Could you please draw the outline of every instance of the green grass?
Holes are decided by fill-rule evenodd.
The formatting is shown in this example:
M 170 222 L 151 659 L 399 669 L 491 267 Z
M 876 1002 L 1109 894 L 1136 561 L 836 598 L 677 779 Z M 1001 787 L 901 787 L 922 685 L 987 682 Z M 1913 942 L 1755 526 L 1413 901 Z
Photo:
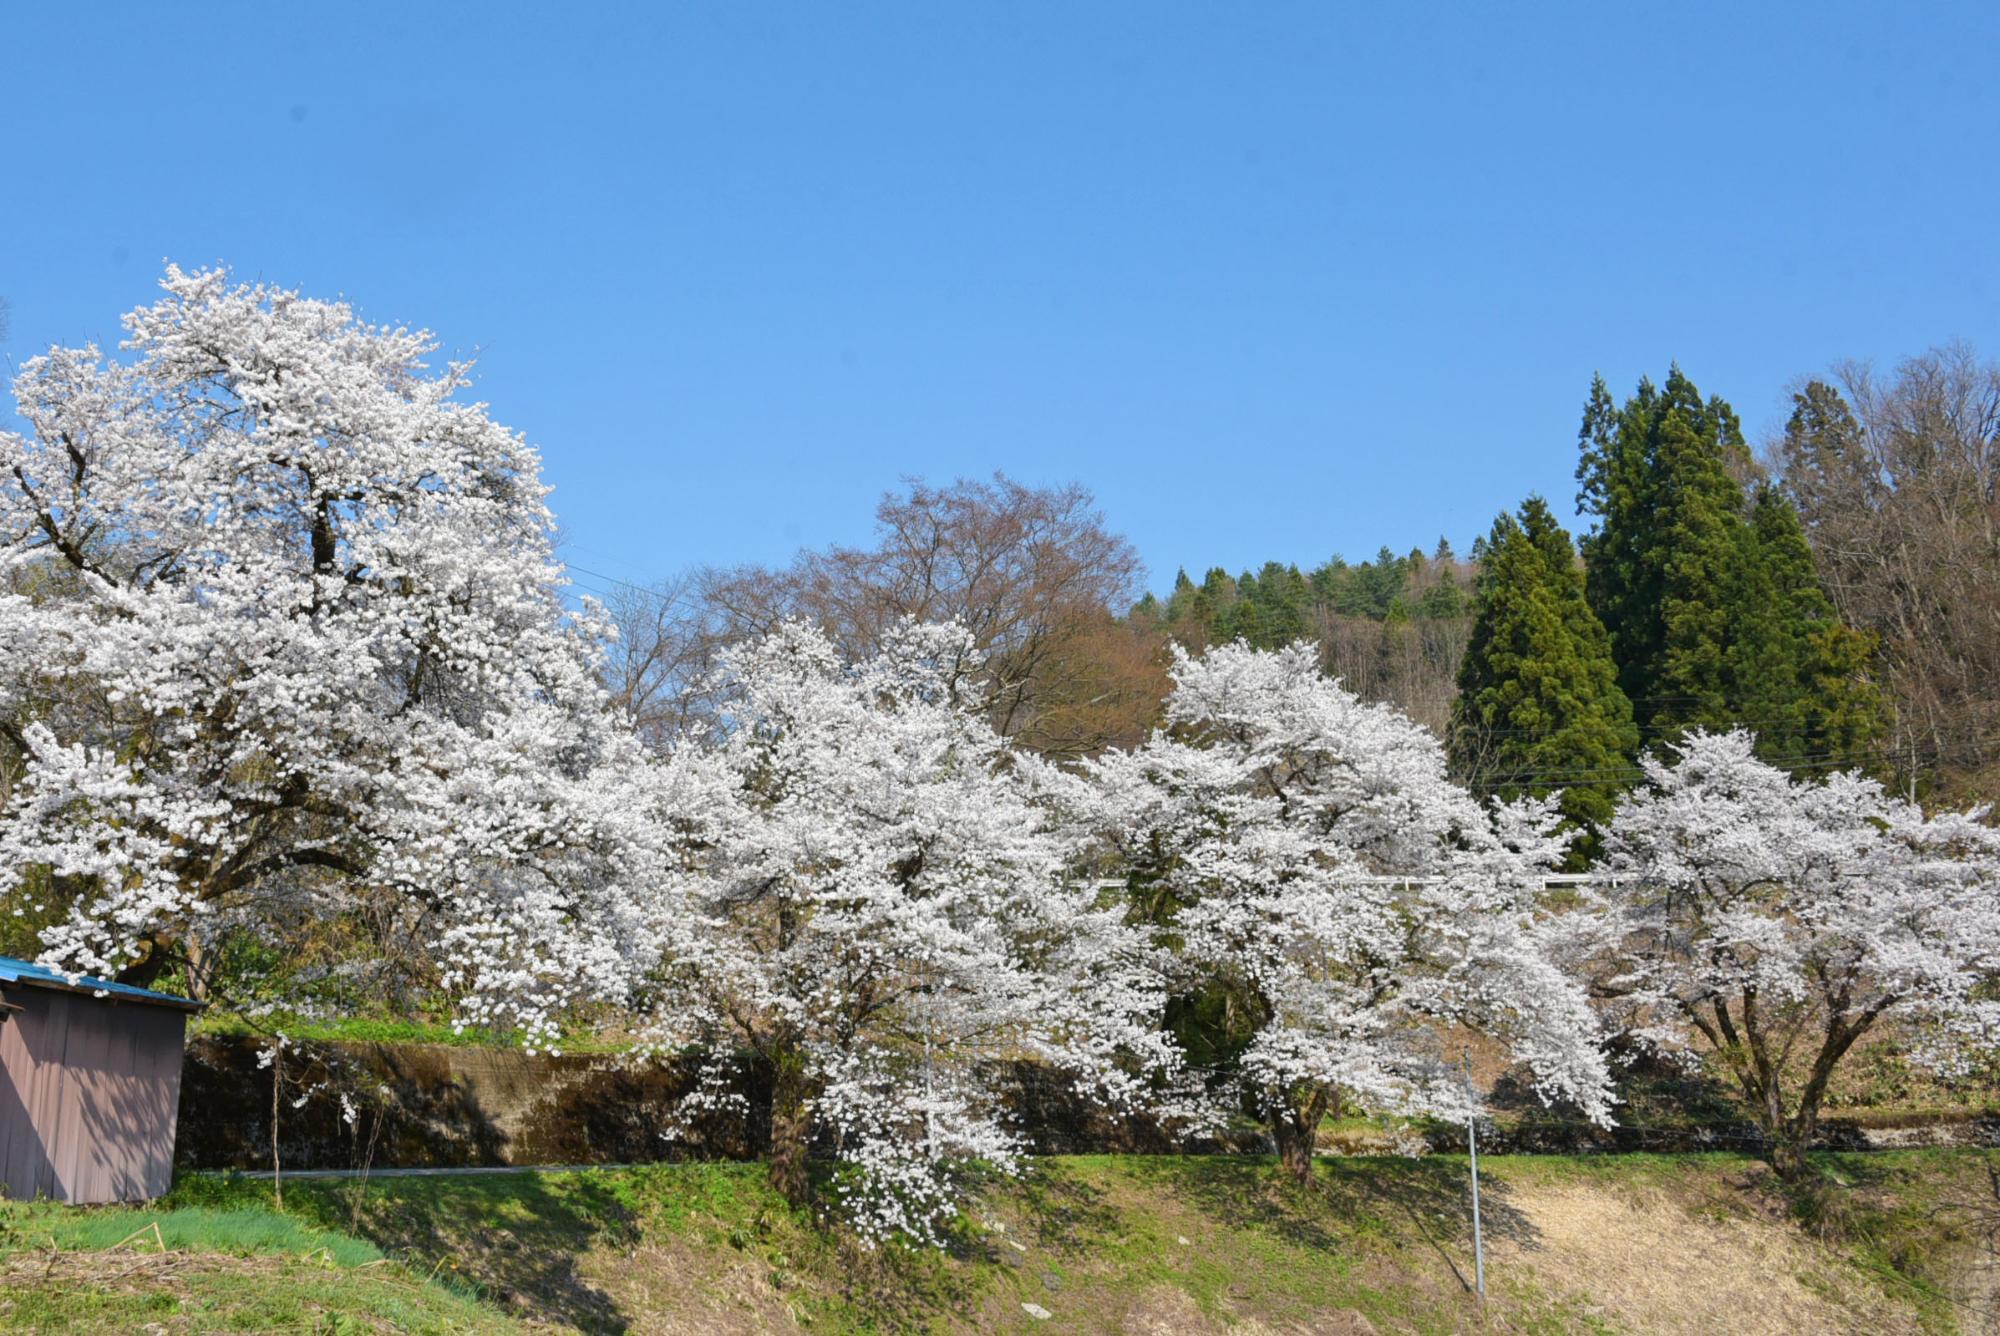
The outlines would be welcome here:
M 255 1271 L 189 1267 L 155 1278 L 142 1271 L 111 1285 L 94 1276 L 79 1276 L 71 1284 L 11 1285 L 0 1291 L 0 1331 L 102 1333 L 153 1330 L 200 1332 L 412 1333 L 416 1336 L 456 1336 L 461 1333 L 508 1333 L 522 1331 L 520 1324 L 467 1297 L 415 1278 L 332 1271 L 300 1261 L 275 1261 Z
M 1915 1307 L 1936 1326 L 1947 1327 L 1961 1312 L 1951 1297 L 1952 1259 L 1977 1246 L 1981 1216 L 1991 1223 L 2000 1208 L 2000 1179 L 1989 1178 L 1982 1191 L 1977 1179 L 1947 1179 L 1925 1171 L 1928 1158 L 1920 1155 L 1841 1154 L 1818 1157 L 1824 1179 L 1785 1194 L 1793 1216 L 1806 1231 L 1840 1247 L 1861 1269 L 1875 1277 L 1886 1292 Z
M 1473 1302 L 1441 1272 L 1436 1284 L 1406 1285 L 1368 1263 L 1418 1236 L 1396 1213 L 1402 1204 L 1445 1206 L 1457 1189 L 1451 1164 L 1397 1161 L 1387 1176 L 1361 1162 L 1327 1161 L 1326 1196 L 1304 1196 L 1276 1186 L 1268 1159 L 1092 1156 L 1049 1161 L 1020 1181 L 995 1181 L 941 1251 L 892 1245 L 871 1250 L 789 1208 L 769 1190 L 760 1164 L 699 1164 L 489 1176 L 376 1179 L 363 1189 L 347 1181 L 299 1180 L 286 1185 L 286 1207 L 304 1239 L 348 1229 L 416 1271 L 461 1277 L 475 1293 L 504 1302 L 528 1295 L 536 1317 L 588 1330 L 610 1329 L 632 1315 L 602 1292 L 624 1253 L 670 1249 L 681 1299 L 718 1313 L 740 1307 L 743 1275 L 752 1276 L 757 1303 L 819 1331 L 932 1330 L 983 1312 L 999 1329 L 1041 1329 L 1020 1306 L 1035 1301 L 1098 1328 L 1150 1294 L 1184 1294 L 1193 1312 L 1215 1321 L 1246 1307 L 1269 1321 L 1310 1327 L 1328 1314 L 1351 1310 L 1388 1329 L 1445 1332 L 1461 1327 Z M 265 1180 L 191 1175 L 174 1189 L 167 1214 L 219 1219 L 270 1217 L 271 1186 Z
M 332 1043 L 426 1044 L 467 1047 L 525 1048 L 527 1037 L 516 1031 L 497 1031 L 474 1027 L 454 1028 L 450 1023 L 361 1017 L 317 1018 L 278 1014 L 260 1017 L 255 1023 L 236 1015 L 219 1011 L 201 1014 L 190 1023 L 189 1032 L 196 1035 L 250 1036 L 281 1032 L 293 1040 Z M 622 1040 L 582 1030 L 542 1045 L 564 1052 L 603 1053 L 623 1051 L 631 1046 Z
M 509 1331 L 521 1317 L 569 1330 L 805 1327 L 813 1332 L 1122 1330 L 1217 1331 L 1252 1319 L 1276 1330 L 1320 1330 L 1364 1320 L 1380 1332 L 1595 1332 L 1619 1329 L 1588 1291 L 1592 1273 L 1539 1244 L 1516 1204 L 1577 1191 L 1635 1204 L 1647 1221 L 1683 1209 L 1690 1219 L 1787 1238 L 1801 1294 L 1874 1321 L 1949 1331 L 1960 1311 L 1948 1288 L 1971 1239 L 1955 1206 L 1984 1186 L 1987 1158 L 1977 1152 L 1918 1151 L 1821 1158 L 1829 1184 L 1819 1197 L 1785 1198 L 1753 1159 L 1736 1154 L 1482 1157 L 1490 1236 L 1510 1259 L 1489 1268 L 1492 1294 L 1483 1308 L 1461 1284 L 1470 1271 L 1462 1158 L 1324 1158 L 1311 1194 L 1280 1184 L 1268 1158 L 1068 1156 L 1035 1163 L 1023 1179 L 988 1181 L 944 1249 L 870 1248 L 789 1208 L 768 1189 L 762 1165 L 718 1163 L 482 1176 L 288 1181 L 280 1215 L 268 1181 L 192 1174 L 156 1207 L 74 1210 L 43 1204 L 0 1205 L 0 1263 L 12 1258 L 0 1329 L 133 1331 L 158 1320 L 178 1330 L 346 1330 Z M 25 1283 L 48 1256 L 73 1269 L 98 1249 L 104 1275 L 157 1254 L 154 1221 L 173 1258 L 192 1258 L 158 1283 Z M 1038 1324 L 1022 1304 L 1046 1306 L 1057 1319 Z
M 80 1210 L 46 1202 L 10 1204 L 0 1214 L 0 1248 L 53 1246 L 60 1250 L 102 1251 L 124 1244 L 135 1247 L 206 1251 L 239 1256 L 258 1254 L 323 1254 L 337 1266 L 354 1267 L 381 1260 L 384 1254 L 374 1245 L 329 1229 L 311 1227 L 291 1215 L 281 1215 L 260 1204 L 231 1208 L 187 1207 L 159 1210 L 129 1209 Z
M 394 1263 L 372 1243 L 257 1204 L 72 1208 L 46 1202 L 0 1203 L 0 1331 L 56 1332 L 171 1331 L 226 1332 L 319 1332 L 506 1333 L 520 1325 L 481 1301 L 472 1287 L 439 1282 Z

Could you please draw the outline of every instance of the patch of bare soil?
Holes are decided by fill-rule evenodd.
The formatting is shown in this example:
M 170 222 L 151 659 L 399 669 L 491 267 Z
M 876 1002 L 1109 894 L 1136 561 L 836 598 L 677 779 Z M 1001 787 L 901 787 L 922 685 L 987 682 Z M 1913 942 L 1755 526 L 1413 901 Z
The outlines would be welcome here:
M 1294 1325 L 1275 1326 L 1252 1316 L 1228 1320 L 1204 1314 L 1193 1298 L 1182 1290 L 1160 1285 L 1137 1296 L 1108 1329 L 1125 1336 L 1245 1336 L 1375 1336 L 1375 1328 L 1357 1312 L 1331 1313 L 1310 1328 Z
M 1510 1185 L 1507 1201 L 1531 1226 L 1517 1237 L 1497 1239 L 1489 1246 L 1489 1282 L 1498 1282 L 1512 1267 L 1529 1271 L 1550 1296 L 1574 1299 L 1579 1309 L 1621 1328 L 1652 1333 L 1734 1333 L 1738 1336 L 1796 1336 L 1800 1332 L 1888 1335 L 1920 1330 L 1909 1313 L 1890 1304 L 1876 1290 L 1815 1254 L 1810 1245 L 1782 1222 L 1722 1212 L 1696 1214 L 1664 1195 L 1635 1196 L 1588 1184 L 1538 1185 Z
M 181 1251 L 135 1253 L 104 1251 L 58 1251 L 32 1252 L 23 1250 L 0 1259 L 0 1294 L 38 1287 L 59 1290 L 88 1289 L 101 1292 L 147 1294 L 165 1291 L 183 1295 L 187 1290 L 186 1280 L 193 1275 L 225 1274 L 243 1278 L 276 1276 L 299 1264 L 294 1259 L 271 1256 L 239 1256 Z
M 1187 1292 L 1167 1285 L 1155 1286 L 1133 1296 L 1121 1296 L 1109 1302 L 1090 1294 L 1084 1283 L 1057 1305 L 1062 1311 L 1046 1322 L 1046 1330 L 1112 1333 L 1123 1336 L 1376 1336 L 1376 1329 L 1359 1313 L 1339 1312 L 1326 1314 L 1312 1325 L 1274 1324 L 1253 1316 L 1220 1316 L 1206 1314 Z M 1027 1318 L 1020 1300 L 1003 1294 L 988 1298 L 977 1320 L 959 1325 L 957 1329 L 969 1332 L 1039 1330 L 1041 1325 Z
M 1961 1268 L 1954 1298 L 1959 1305 L 1961 1326 L 1967 1331 L 2000 1332 L 2000 1257 L 1990 1246 L 1975 1252 Z
M 272 1256 L 241 1256 L 180 1251 L 60 1251 L 52 1248 L 47 1251 L 24 1249 L 0 1256 L 0 1282 L 23 1285 L 29 1281 L 68 1285 L 84 1282 L 97 1287 L 128 1278 L 158 1279 L 196 1268 L 235 1271 L 245 1274 L 272 1274 L 284 1269 L 292 1259 Z
M 582 1269 L 590 1281 L 611 1295 L 630 1336 L 745 1336 L 800 1329 L 785 1297 L 771 1283 L 770 1267 L 744 1254 L 717 1254 L 670 1243 L 644 1246 L 631 1251 L 600 1250 L 591 1254 Z

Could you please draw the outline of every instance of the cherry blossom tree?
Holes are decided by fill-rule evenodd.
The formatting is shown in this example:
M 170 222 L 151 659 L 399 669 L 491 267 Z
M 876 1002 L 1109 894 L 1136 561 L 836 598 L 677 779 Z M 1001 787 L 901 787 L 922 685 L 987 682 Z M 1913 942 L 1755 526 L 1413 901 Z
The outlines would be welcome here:
M 1794 778 L 1756 758 L 1751 734 L 1693 733 L 1666 758 L 1645 761 L 1645 781 L 1613 818 L 1604 865 L 1616 909 L 1622 974 L 1611 984 L 1635 1032 L 1668 1049 L 1713 1055 L 1730 1073 L 1771 1144 L 1774 1167 L 1790 1178 L 1804 1174 L 1829 1078 L 1857 1039 L 1892 1020 L 1921 1038 L 1917 1056 L 1949 1068 L 1969 1049 L 2000 1040 L 2000 1005 L 1983 986 L 2000 970 L 2000 838 L 1979 809 L 1930 816 L 1858 773 L 1837 773 L 1817 782 Z
M 232 931 L 274 936 L 369 901 L 391 905 L 390 932 L 430 960 L 442 984 L 465 994 L 467 1019 L 546 1029 L 555 1010 L 580 995 L 618 995 L 658 945 L 638 888 L 660 874 L 662 849 L 649 814 L 657 782 L 597 682 L 600 621 L 568 611 L 535 451 L 462 396 L 470 367 L 427 368 L 431 335 L 363 324 L 347 306 L 170 267 L 160 302 L 127 315 L 123 361 L 91 347 L 53 350 L 24 364 L 14 388 L 26 434 L 0 433 L 0 743 L 20 766 L 0 820 L 0 896 L 48 898 L 64 916 L 44 937 L 50 964 L 148 977 L 181 963 L 200 987 L 215 944 Z
M 1568 928 L 1538 907 L 1546 877 L 1564 851 L 1547 801 L 1485 808 L 1448 780 L 1443 750 L 1433 735 L 1388 705 L 1366 703 L 1321 673 L 1310 644 L 1264 653 L 1235 643 L 1194 658 L 1177 648 L 1165 727 L 1137 751 L 1111 753 L 1090 764 L 1071 797 L 1093 811 L 1102 844 L 1128 880 L 1139 915 L 1172 950 L 1181 997 L 1207 996 L 1242 1034 L 1220 1093 L 1248 1099 L 1268 1120 L 1286 1170 L 1307 1182 L 1320 1120 L 1336 1110 L 1470 1117 L 1475 1097 L 1441 1043 L 1441 1027 L 1470 1026 L 1508 1038 L 1547 1098 L 1572 1101 L 1594 1120 L 1608 1118 L 1608 1073 L 1586 996 L 1551 955 Z
M 1175 1052 L 1155 1027 L 1163 995 L 1150 949 L 1087 879 L 1072 877 L 1073 848 L 1043 795 L 1051 773 L 1032 756 L 1014 751 L 983 717 L 977 648 L 962 626 L 904 623 L 872 655 L 849 665 L 820 632 L 795 622 L 725 652 L 716 694 L 724 704 L 720 742 L 687 741 L 667 760 L 685 863 L 672 940 L 654 999 L 653 1036 L 661 1046 L 705 1052 L 704 1083 L 691 1108 L 733 1102 L 731 1069 L 747 1049 L 773 1085 L 771 1181 L 795 1205 L 812 1199 L 806 1154 L 818 1142 L 838 1158 L 834 1187 L 866 1239 L 895 1234 L 932 1241 L 955 1210 L 965 1171 L 976 1162 L 1008 1170 L 1019 1153 L 992 1080 L 1001 1059 L 1035 1057 L 1072 1073 L 1085 1089 L 1117 1105 L 1149 1097 L 1147 1084 L 1172 1067 Z

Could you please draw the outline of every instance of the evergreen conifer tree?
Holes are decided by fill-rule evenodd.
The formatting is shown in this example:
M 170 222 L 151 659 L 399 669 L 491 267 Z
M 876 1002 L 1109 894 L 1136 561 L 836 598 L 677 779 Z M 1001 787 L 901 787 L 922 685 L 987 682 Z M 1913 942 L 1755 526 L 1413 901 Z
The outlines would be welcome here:
M 1308 635 L 1310 627 L 1307 611 L 1309 591 L 1304 578 L 1296 567 L 1268 561 L 1254 580 L 1247 573 L 1239 584 L 1246 600 L 1255 607 L 1255 626 L 1246 630 L 1245 637 L 1256 648 L 1277 649 Z
M 1570 539 L 1540 497 L 1531 497 L 1517 516 L 1502 513 L 1479 546 L 1484 557 L 1474 590 L 1475 621 L 1459 678 L 1460 694 L 1454 708 L 1450 750 L 1458 772 L 1478 788 L 1508 798 L 1561 790 L 1564 816 L 1583 833 L 1577 857 L 1586 857 L 1594 845 L 1594 832 L 1610 818 L 1617 793 L 1637 773 L 1631 763 L 1639 742 L 1630 704 L 1617 684 L 1609 638 L 1585 598 L 1582 572 Z
M 1785 499 L 1767 487 L 1747 496 L 1743 480 L 1755 472 L 1737 416 L 1721 398 L 1704 399 L 1677 366 L 1660 388 L 1646 382 L 1617 410 L 1601 377 L 1593 380 L 1580 433 L 1579 508 L 1599 520 L 1584 542 L 1587 600 L 1608 633 L 1620 683 L 1647 741 L 1671 740 L 1694 726 L 1722 730 L 1741 724 L 1758 732 L 1760 754 L 1792 767 L 1856 760 L 1881 727 L 1881 698 L 1866 676 L 1870 643 L 1840 622 L 1821 588 L 1797 513 Z
M 1812 553 L 1796 508 L 1776 487 L 1763 484 L 1753 496 L 1749 529 L 1755 536 L 1758 560 L 1744 569 L 1760 581 L 1760 593 L 1769 600 L 1761 635 L 1742 634 L 1739 643 L 1761 653 L 1762 677 L 1746 665 L 1736 670 L 1747 717 L 1768 709 L 1775 740 L 1764 744 L 1765 755 L 1782 761 L 1787 757 L 1809 758 L 1817 769 L 1864 763 L 1885 724 L 1885 699 L 1867 672 L 1874 649 L 1873 638 L 1842 623 L 1818 578 Z
M 1735 414 L 1718 399 L 1705 407 L 1692 383 L 1674 367 L 1650 420 L 1644 423 L 1652 465 L 1649 564 L 1658 572 L 1657 659 L 1636 665 L 1647 688 L 1635 702 L 1640 716 L 1658 731 L 1696 726 L 1727 729 L 1743 702 L 1731 691 L 1730 650 L 1738 616 L 1759 616 L 1769 597 L 1742 584 L 1745 571 L 1760 564 L 1742 518 L 1742 488 L 1729 471 L 1730 459 L 1745 449 Z
M 1467 609 L 1466 596 L 1455 575 L 1449 568 L 1445 568 L 1434 583 L 1424 591 L 1417 603 L 1417 614 L 1427 619 L 1438 620 L 1452 619 L 1463 615 Z

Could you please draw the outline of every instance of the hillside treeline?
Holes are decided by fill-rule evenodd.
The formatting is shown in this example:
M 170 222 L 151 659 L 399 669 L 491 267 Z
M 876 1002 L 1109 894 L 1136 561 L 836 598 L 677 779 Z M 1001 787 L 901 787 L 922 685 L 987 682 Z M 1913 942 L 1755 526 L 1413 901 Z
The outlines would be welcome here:
M 1449 740 L 1459 777 L 1490 793 L 1565 791 L 1572 816 L 1593 820 L 1631 779 L 1638 754 L 1695 726 L 1752 726 L 1766 758 L 1804 774 L 1859 764 L 1907 792 L 1955 797 L 1986 792 L 1999 738 L 2000 700 L 1990 685 L 2000 667 L 1999 366 L 1952 346 L 1909 359 L 1885 377 L 1857 364 L 1799 384 L 1783 434 L 1754 450 L 1728 401 L 1702 392 L 1679 368 L 1619 399 L 1598 379 L 1585 397 L 1577 450 L 1578 506 L 1589 526 L 1572 537 L 1543 498 L 1528 497 L 1458 555 L 1449 542 L 1308 567 L 1273 559 L 1252 570 L 1184 565 L 1163 593 L 1145 590 L 1140 559 L 1080 487 L 1034 488 L 1006 478 L 914 487 L 883 497 L 872 546 L 806 551 L 785 567 L 703 568 L 653 591 L 620 586 L 607 591 L 623 632 L 611 684 L 659 740 L 701 721 L 703 681 L 719 648 L 802 615 L 859 655 L 904 617 L 963 619 L 996 666 L 987 704 L 1001 732 L 1053 757 L 1080 757 L 1144 737 L 1167 690 L 1166 645 L 1315 643 L 1325 668 L 1367 699 L 1393 702 Z

